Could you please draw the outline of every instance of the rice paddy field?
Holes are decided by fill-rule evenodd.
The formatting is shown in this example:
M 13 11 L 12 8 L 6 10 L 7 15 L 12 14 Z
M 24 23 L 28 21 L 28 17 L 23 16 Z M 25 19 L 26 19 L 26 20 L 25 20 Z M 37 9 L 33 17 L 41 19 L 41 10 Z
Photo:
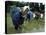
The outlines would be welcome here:
M 14 34 L 19 32 L 20 33 L 29 33 L 40 32 L 44 32 L 45 30 L 45 23 L 44 19 L 40 19 L 40 17 L 38 20 L 34 19 L 33 20 L 29 22 L 30 21 L 24 21 L 23 26 L 22 24 L 22 28 L 17 31 L 15 29 L 13 24 L 12 19 L 9 13 L 7 13 L 7 33 L 10 34 Z

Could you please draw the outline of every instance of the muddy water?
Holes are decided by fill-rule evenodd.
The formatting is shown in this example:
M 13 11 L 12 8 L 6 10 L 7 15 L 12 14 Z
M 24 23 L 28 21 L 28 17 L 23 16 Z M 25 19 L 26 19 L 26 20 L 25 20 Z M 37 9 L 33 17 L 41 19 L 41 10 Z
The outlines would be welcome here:
M 38 28 L 40 29 L 34 28 L 31 30 L 30 31 L 25 29 L 22 29 L 22 33 L 29 33 L 40 32 L 45 32 L 45 28 L 40 28 L 42 27 Z
M 37 32 L 44 32 L 45 30 L 44 24 L 46 24 L 42 21 L 41 23 L 41 21 L 37 22 L 38 21 L 33 20 L 33 22 L 29 22 L 25 21 L 23 26 L 22 29 L 23 34 L 24 32 L 27 33 L 25 32 L 29 33 L 30 31 L 30 33 Z
M 31 32 L 44 32 L 45 29 L 44 28 L 40 28 L 38 29 L 34 28 L 34 30 L 33 28 Z

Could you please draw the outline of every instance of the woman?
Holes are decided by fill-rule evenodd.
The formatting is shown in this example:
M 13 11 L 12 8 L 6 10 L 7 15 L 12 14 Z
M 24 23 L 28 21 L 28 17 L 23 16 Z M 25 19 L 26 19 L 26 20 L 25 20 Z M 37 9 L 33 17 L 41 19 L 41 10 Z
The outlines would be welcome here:
M 23 16 L 27 14 L 27 8 L 24 9 L 23 6 L 21 9 L 17 7 L 16 6 L 15 10 L 11 11 L 15 13 L 14 14 L 12 13 L 11 17 L 12 15 L 12 20 L 16 30 L 17 30 L 22 27 L 20 26 L 22 25 L 24 21 L 24 17 Z

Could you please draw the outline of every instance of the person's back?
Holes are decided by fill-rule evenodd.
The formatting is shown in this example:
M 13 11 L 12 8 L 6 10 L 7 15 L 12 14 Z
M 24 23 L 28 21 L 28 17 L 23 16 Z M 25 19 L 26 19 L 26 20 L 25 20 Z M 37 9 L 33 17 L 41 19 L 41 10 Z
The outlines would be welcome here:
M 19 25 L 20 25 L 23 18 L 21 15 L 23 14 L 21 13 L 19 8 L 17 7 L 11 12 L 12 20 L 16 30 L 18 29 Z
M 11 7 L 10 12 L 12 18 L 13 16 L 16 12 L 20 12 L 21 8 L 20 10 L 20 7 Z

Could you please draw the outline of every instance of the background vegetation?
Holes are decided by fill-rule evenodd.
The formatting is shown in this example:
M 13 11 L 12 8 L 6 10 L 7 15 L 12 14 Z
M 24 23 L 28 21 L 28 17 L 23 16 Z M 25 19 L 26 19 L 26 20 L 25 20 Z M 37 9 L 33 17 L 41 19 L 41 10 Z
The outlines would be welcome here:
M 26 5 L 27 5 L 31 6 L 29 7 L 32 8 L 33 13 L 35 9 L 36 10 L 40 12 L 41 12 L 43 11 L 43 13 L 45 12 L 43 10 L 45 10 L 44 8 L 45 4 L 44 6 L 41 2 L 40 5 L 40 8 L 39 5 L 38 4 L 40 3 L 35 3 L 31 2 L 30 3 L 28 2 L 24 3 L 26 2 L 17 2 L 13 1 L 15 2 L 10 1 L 6 1 L 5 4 L 5 11 L 6 9 L 5 13 L 6 12 L 5 16 L 6 14 L 7 24 L 6 22 L 7 26 L 7 33 L 15 33 L 22 32 L 20 33 L 31 32 L 44 32 L 45 27 L 44 29 L 45 23 L 45 19 L 43 18 L 44 19 L 39 18 L 38 20 L 34 19 L 32 21 L 28 22 L 29 21 L 24 21 L 24 22 L 21 29 L 18 31 L 15 30 L 14 27 L 10 13 L 10 6 L 15 6 L 16 7 L 17 6 L 22 7 Z M 41 10 L 41 11 L 39 11 L 39 7 Z M 35 4 L 35 5 L 34 6 L 34 4 Z

